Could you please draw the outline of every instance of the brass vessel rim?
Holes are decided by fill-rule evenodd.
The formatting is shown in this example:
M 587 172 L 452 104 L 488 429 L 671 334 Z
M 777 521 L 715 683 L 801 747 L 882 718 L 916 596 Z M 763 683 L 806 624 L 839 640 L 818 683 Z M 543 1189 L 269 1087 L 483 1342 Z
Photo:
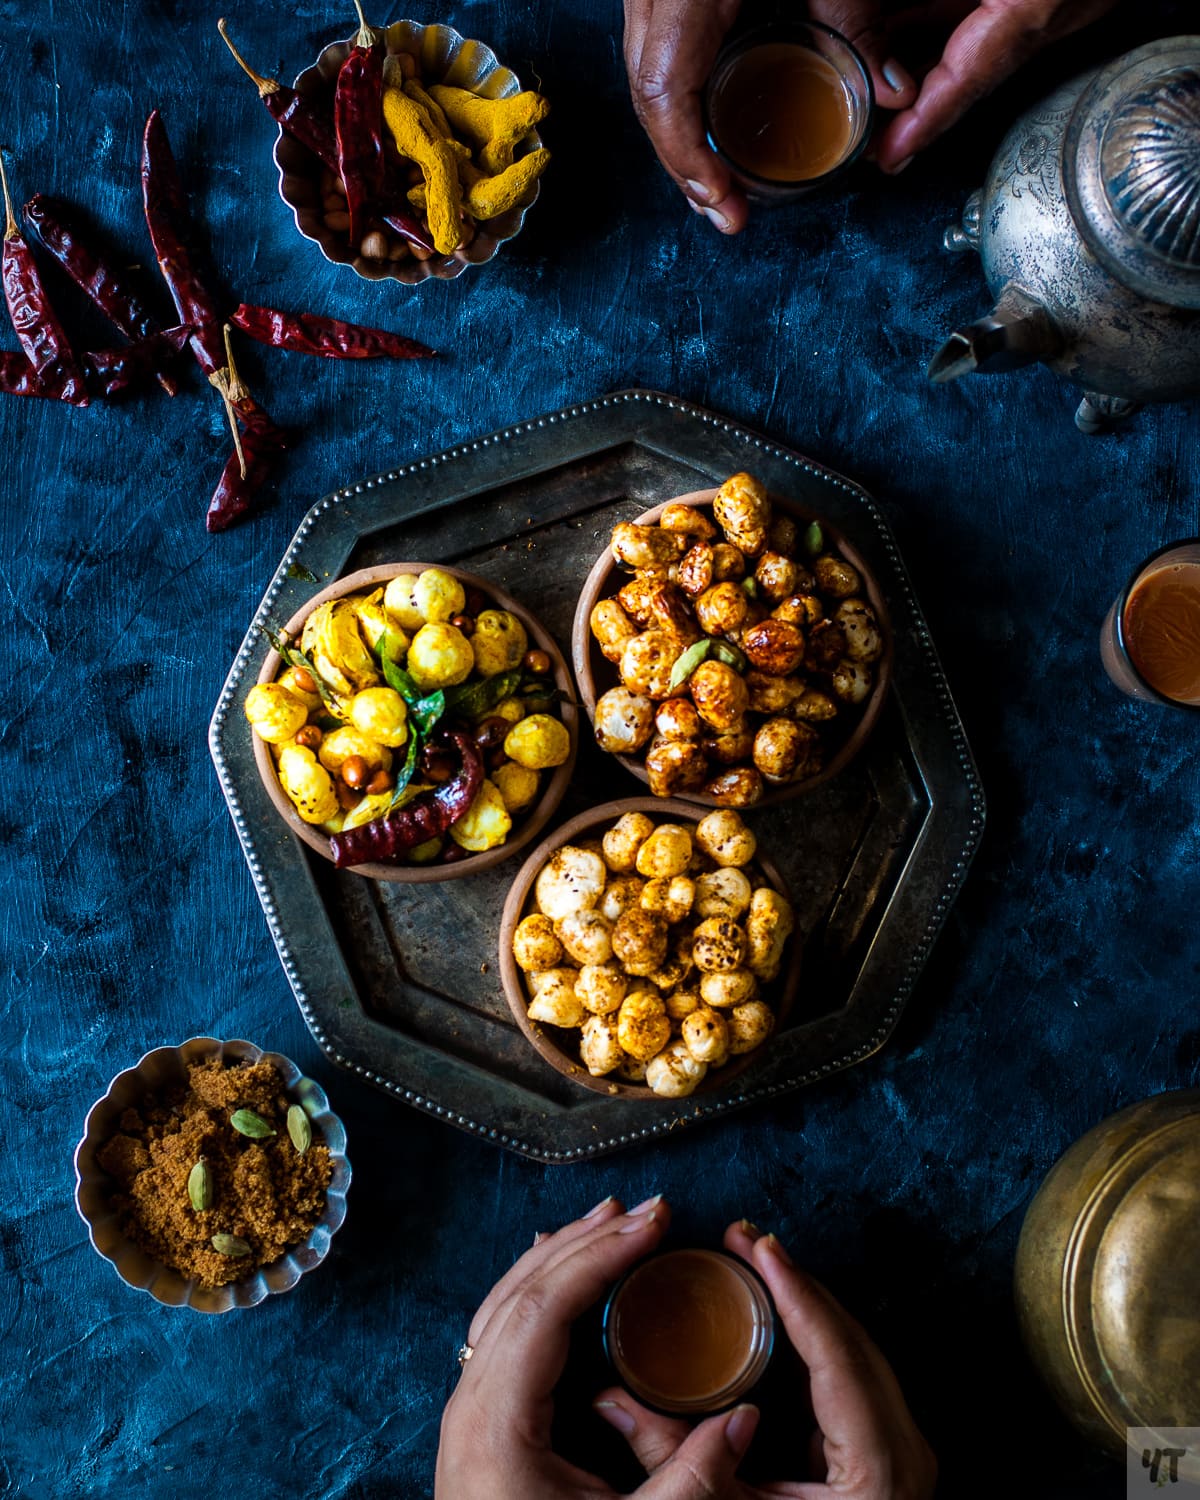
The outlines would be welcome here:
M 1072 1362 L 1094 1408 L 1124 1444 L 1127 1427 L 1145 1425 L 1133 1420 L 1135 1413 L 1125 1413 L 1131 1420 L 1120 1420 L 1105 1397 L 1096 1366 L 1103 1366 L 1104 1360 L 1090 1317 L 1083 1314 L 1091 1307 L 1092 1273 L 1103 1230 L 1097 1236 L 1090 1233 L 1104 1205 L 1111 1199 L 1119 1183 L 1128 1188 L 1141 1174 L 1141 1164 L 1152 1146 L 1163 1137 L 1195 1125 L 1195 1116 L 1183 1115 L 1167 1120 L 1136 1141 L 1112 1163 L 1088 1196 L 1075 1221 L 1066 1247 L 1061 1282 L 1062 1314 Z M 1080 1284 L 1082 1271 L 1087 1286 Z M 1080 1304 L 1086 1290 L 1086 1305 Z

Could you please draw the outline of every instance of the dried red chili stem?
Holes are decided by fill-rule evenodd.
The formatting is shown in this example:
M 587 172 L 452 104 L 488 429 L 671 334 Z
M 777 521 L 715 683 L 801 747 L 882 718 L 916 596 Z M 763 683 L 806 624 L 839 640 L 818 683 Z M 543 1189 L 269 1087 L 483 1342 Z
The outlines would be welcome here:
M 334 126 L 339 170 L 345 191 L 349 220 L 348 239 L 352 248 L 358 248 L 366 229 L 369 211 L 382 194 L 384 165 L 382 103 L 384 46 L 378 33 L 367 26 L 359 0 L 354 0 L 360 24 L 350 52 L 338 73 L 334 101 Z
M 2 154 L 0 154 L 0 185 L 3 191 L 5 225 L 0 270 L 6 302 L 14 330 L 37 379 L 51 397 L 86 407 L 88 403 L 84 377 L 69 341 L 44 288 L 34 257 L 15 220 Z
M 439 741 L 447 742 L 457 750 L 462 766 L 455 777 L 433 791 L 420 794 L 406 807 L 395 810 L 384 817 L 331 836 L 330 843 L 335 865 L 342 868 L 373 862 L 394 862 L 419 844 L 444 835 L 453 823 L 464 815 L 477 795 L 483 780 L 483 764 L 475 745 L 462 732 L 451 730 L 438 734 Z
M 190 344 L 196 359 L 207 376 L 223 366 L 222 322 L 216 297 L 197 273 L 184 240 L 190 217 L 181 179 L 159 111 L 152 111 L 145 128 L 141 168 L 145 216 L 159 267 L 175 303 L 180 322 L 193 326 Z
M 225 365 L 210 375 L 209 380 L 222 398 L 233 437 L 235 451 L 239 461 L 242 479 L 247 477 L 247 463 L 244 452 L 235 409 L 244 405 L 255 406 L 249 391 L 238 373 L 232 351 L 230 323 L 223 326 L 223 338 L 225 353 Z
M 54 400 L 58 398 L 39 381 L 32 364 L 24 353 L 12 351 L 0 351 L 0 393 Z
M 192 330 L 186 324 L 149 335 L 125 347 L 85 352 L 82 359 L 90 376 L 93 389 L 103 397 L 110 397 L 154 377 L 162 382 L 161 366 L 179 354 L 187 343 Z
M 265 78 L 249 66 L 232 41 L 223 18 L 217 22 L 219 32 L 237 63 L 255 84 L 263 104 L 281 127 L 304 145 L 333 173 L 338 173 L 337 148 L 331 123 L 293 89 L 273 79 Z
M 379 357 L 406 358 L 433 357 L 435 351 L 417 341 L 389 332 L 310 313 L 291 314 L 276 309 L 242 303 L 230 318 L 233 324 L 251 337 L 271 347 L 331 358 L 360 359 Z
M 23 206 L 24 217 L 34 228 L 42 245 L 61 265 L 70 277 L 117 329 L 134 343 L 157 336 L 161 326 L 150 314 L 135 291 L 127 285 L 122 271 L 111 265 L 88 239 L 87 232 L 72 206 L 62 201 L 38 193 Z M 156 371 L 157 380 L 168 395 L 174 396 L 178 388 L 176 382 L 164 372 Z
M 233 452 L 227 461 L 210 502 L 206 519 L 207 530 L 214 533 L 225 530 L 249 511 L 255 495 L 268 478 L 290 441 L 289 434 L 276 426 L 258 408 L 262 420 L 255 425 L 247 425 L 240 439 L 246 462 L 246 472 L 242 474 L 238 451 Z

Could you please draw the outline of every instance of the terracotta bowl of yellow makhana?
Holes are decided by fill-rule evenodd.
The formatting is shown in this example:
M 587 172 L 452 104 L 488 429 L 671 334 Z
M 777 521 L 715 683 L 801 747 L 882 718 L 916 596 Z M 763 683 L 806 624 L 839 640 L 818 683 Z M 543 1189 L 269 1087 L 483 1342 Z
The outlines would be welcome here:
M 267 714 L 266 731 L 284 736 L 273 744 L 252 730 L 256 762 L 264 787 L 286 826 L 317 855 L 336 863 L 333 835 L 403 810 L 400 794 L 429 798 L 462 768 L 463 755 L 455 766 L 449 735 L 466 736 L 481 760 L 485 781 L 471 808 L 469 824 L 459 823 L 397 859 L 372 858 L 346 867 L 372 880 L 421 883 L 454 879 L 488 870 L 527 847 L 554 814 L 569 784 L 577 746 L 577 713 L 568 665 L 551 635 L 525 607 L 488 579 L 446 565 L 402 561 L 354 572 L 314 596 L 273 639 L 290 654 L 285 662 L 278 648 L 269 651 L 246 704 Z M 314 692 L 304 661 L 316 668 L 338 652 L 321 655 L 324 634 L 301 659 L 292 654 L 305 640 L 305 624 L 315 617 L 329 620 L 329 632 L 347 628 L 341 667 L 335 661 Z M 307 712 L 303 725 L 275 724 L 260 689 L 280 682 L 294 693 L 297 669 Z M 437 573 L 444 602 L 408 593 L 401 618 L 385 607 L 393 582 Z M 451 653 L 444 707 L 432 722 L 428 717 L 442 657 L 429 654 L 429 643 Z M 370 711 L 390 705 L 404 726 L 375 729 Z M 317 617 L 318 611 L 336 601 L 355 601 L 351 615 Z M 424 629 L 437 625 L 421 653 L 422 680 L 414 684 L 417 643 Z M 424 722 L 419 755 L 407 765 L 414 725 Z M 363 682 L 392 689 L 373 699 L 361 690 Z M 486 659 L 478 645 L 489 630 Z M 452 617 L 445 616 L 445 597 L 454 605 Z M 339 804 L 331 814 L 330 787 Z M 408 707 L 396 708 L 397 691 Z M 288 773 L 293 794 L 281 783 Z

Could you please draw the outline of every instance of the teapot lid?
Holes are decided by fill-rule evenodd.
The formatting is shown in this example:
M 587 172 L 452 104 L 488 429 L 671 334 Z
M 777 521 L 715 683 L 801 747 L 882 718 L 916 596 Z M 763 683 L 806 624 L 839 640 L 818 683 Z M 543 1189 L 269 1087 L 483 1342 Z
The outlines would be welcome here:
M 1130 52 L 1101 70 L 1079 99 L 1069 126 L 1064 151 L 1065 181 L 1069 200 L 1078 207 L 1079 226 L 1090 249 L 1118 280 L 1151 300 L 1185 308 L 1200 308 L 1200 35 L 1162 39 Z

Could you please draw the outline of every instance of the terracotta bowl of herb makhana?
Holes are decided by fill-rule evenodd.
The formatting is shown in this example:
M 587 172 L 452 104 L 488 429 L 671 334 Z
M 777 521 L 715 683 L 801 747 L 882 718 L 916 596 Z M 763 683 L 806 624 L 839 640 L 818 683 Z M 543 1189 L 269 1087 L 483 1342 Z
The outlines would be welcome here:
M 506 998 L 521 1032 L 549 1065 L 579 1085 L 604 1095 L 662 1103 L 725 1089 L 764 1054 L 791 1009 L 799 981 L 802 942 L 782 875 L 734 809 L 703 810 L 679 801 L 644 798 L 610 803 L 591 809 L 558 828 L 531 853 L 510 889 L 501 920 L 499 957 Z
M 441 881 L 481 872 L 513 856 L 539 834 L 566 792 L 576 754 L 577 717 L 568 667 L 553 638 L 523 606 L 489 580 L 442 564 L 401 561 L 352 573 L 317 594 L 279 631 L 244 704 L 261 779 L 278 812 L 299 839 L 323 858 L 370 879 L 399 882 Z
M 806 793 L 838 774 L 862 749 L 881 716 L 891 680 L 894 641 L 886 603 L 866 560 L 841 532 L 806 507 L 768 492 L 754 476 L 740 472 L 717 488 L 682 495 L 614 528 L 610 543 L 583 585 L 573 625 L 572 652 L 578 686 L 598 743 L 659 796 L 674 796 L 706 806 L 765 806 Z

